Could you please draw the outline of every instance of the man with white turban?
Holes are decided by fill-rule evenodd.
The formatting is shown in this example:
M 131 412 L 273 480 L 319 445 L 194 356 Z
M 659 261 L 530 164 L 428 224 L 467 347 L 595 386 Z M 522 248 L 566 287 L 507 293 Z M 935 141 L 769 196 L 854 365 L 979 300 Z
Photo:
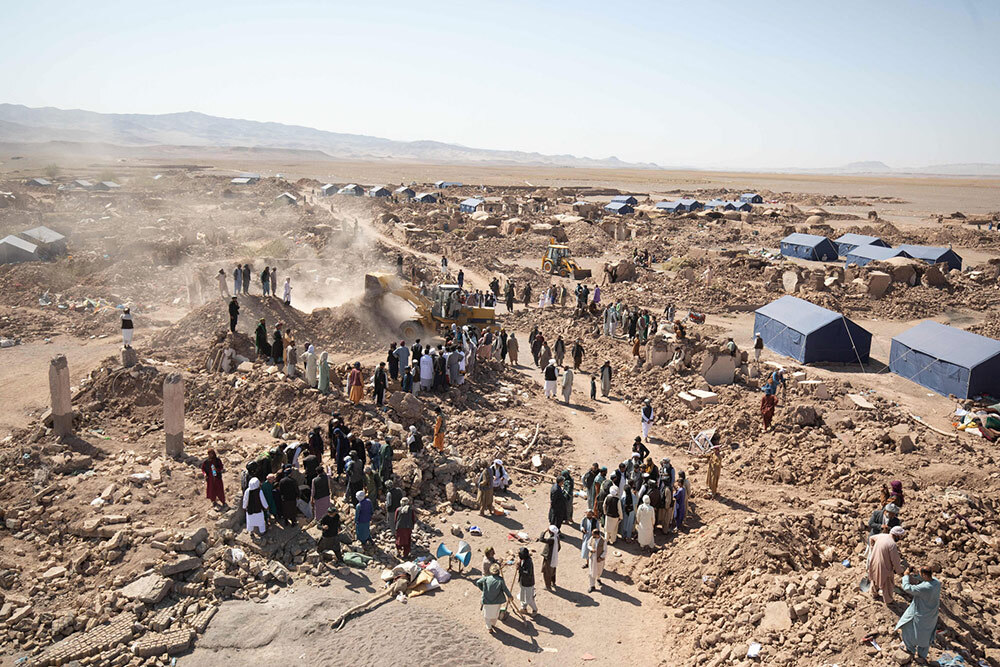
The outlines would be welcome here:
M 266 532 L 265 513 L 269 507 L 258 478 L 254 477 L 250 481 L 247 489 L 244 493 L 242 506 L 246 514 L 246 524 L 248 533 L 253 533 L 255 528 L 261 536 Z
M 546 398 L 555 398 L 556 394 L 557 381 L 558 377 L 558 369 L 554 359 L 549 359 L 549 360 L 543 371 L 544 377 L 544 394 Z
M 655 549 L 654 533 L 655 515 L 655 511 L 651 504 L 649 495 L 644 495 L 636 513 L 637 519 L 637 534 L 639 545 L 642 548 Z
M 542 552 L 542 570 L 544 582 L 547 589 L 555 590 L 556 584 L 556 569 L 558 564 L 559 548 L 559 528 L 551 524 L 538 540 L 544 544 Z
M 503 464 L 503 461 L 499 459 L 495 459 L 493 463 L 493 486 L 494 490 L 498 490 L 505 491 L 510 484 L 511 479 Z
M 886 533 L 881 533 L 870 537 L 871 555 L 868 564 L 868 575 L 871 585 L 870 591 L 873 599 L 878 600 L 880 594 L 883 601 L 886 605 L 892 604 L 893 598 L 894 576 L 904 572 L 897 543 L 905 536 L 905 530 L 900 526 L 895 526 Z
M 605 517 L 605 532 L 608 544 L 613 544 L 616 540 L 622 512 L 621 508 L 620 491 L 618 485 L 612 485 L 609 489 L 608 494 L 604 502 L 603 513 Z

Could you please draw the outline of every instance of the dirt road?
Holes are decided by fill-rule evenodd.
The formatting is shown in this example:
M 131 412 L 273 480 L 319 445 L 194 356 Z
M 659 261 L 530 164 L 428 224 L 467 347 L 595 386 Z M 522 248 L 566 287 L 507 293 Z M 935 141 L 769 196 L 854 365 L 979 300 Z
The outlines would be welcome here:
M 100 366 L 106 357 L 118 355 L 121 345 L 121 339 L 113 335 L 102 339 L 81 340 L 70 336 L 55 336 L 50 343 L 37 341 L 5 349 L 0 354 L 4 369 L 5 380 L 0 387 L 0 437 L 5 437 L 12 429 L 26 427 L 32 419 L 49 407 L 48 369 L 50 360 L 59 353 L 66 355 L 69 365 L 72 385 L 76 386 L 81 379 Z

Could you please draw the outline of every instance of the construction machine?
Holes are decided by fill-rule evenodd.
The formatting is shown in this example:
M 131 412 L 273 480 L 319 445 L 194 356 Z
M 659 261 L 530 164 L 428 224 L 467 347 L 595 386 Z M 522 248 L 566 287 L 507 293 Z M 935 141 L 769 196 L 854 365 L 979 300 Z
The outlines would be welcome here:
M 365 277 L 365 300 L 370 304 L 375 304 L 388 294 L 398 297 L 412 306 L 416 311 L 415 318 L 404 321 L 399 328 L 401 337 L 405 340 L 420 338 L 427 334 L 436 335 L 453 324 L 458 326 L 473 325 L 482 330 L 497 331 L 494 307 L 473 307 L 463 304 L 465 292 L 456 284 L 442 284 L 434 287 L 429 296 L 423 295 L 418 288 L 393 273 L 367 273 Z
M 557 274 L 563 277 L 571 277 L 576 280 L 580 280 L 591 277 L 592 273 L 589 269 L 583 269 L 572 259 L 568 245 L 556 244 L 552 238 L 548 247 L 547 252 L 542 261 L 542 271 L 549 274 Z

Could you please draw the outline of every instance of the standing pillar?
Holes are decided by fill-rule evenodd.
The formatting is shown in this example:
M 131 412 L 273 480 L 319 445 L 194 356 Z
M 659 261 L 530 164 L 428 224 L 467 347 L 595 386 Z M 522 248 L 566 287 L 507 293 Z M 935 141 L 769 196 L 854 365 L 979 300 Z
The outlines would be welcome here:
M 70 386 L 70 378 L 67 359 L 64 355 L 58 355 L 50 361 L 49 378 L 51 401 L 51 409 L 54 433 L 58 436 L 73 435 L 73 417 Z
M 163 408 L 164 428 L 166 436 L 166 454 L 174 458 L 182 456 L 184 447 L 183 439 L 184 421 L 184 383 L 182 375 L 173 372 L 165 377 L 163 387 Z

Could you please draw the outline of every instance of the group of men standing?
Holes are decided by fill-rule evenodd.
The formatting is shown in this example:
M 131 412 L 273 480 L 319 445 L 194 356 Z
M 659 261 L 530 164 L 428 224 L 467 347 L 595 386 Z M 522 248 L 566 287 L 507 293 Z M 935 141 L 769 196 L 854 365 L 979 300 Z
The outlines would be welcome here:
M 253 269 L 248 263 L 241 265 L 237 264 L 231 273 L 233 290 L 231 296 L 228 287 L 228 280 L 224 269 L 220 269 L 216 277 L 219 285 L 220 294 L 224 299 L 232 296 L 234 300 L 240 294 L 249 295 Z M 265 266 L 259 275 L 262 292 L 262 296 L 278 296 L 277 268 Z M 282 298 L 285 305 L 290 305 L 292 288 L 290 278 L 286 278 L 282 290 Z

